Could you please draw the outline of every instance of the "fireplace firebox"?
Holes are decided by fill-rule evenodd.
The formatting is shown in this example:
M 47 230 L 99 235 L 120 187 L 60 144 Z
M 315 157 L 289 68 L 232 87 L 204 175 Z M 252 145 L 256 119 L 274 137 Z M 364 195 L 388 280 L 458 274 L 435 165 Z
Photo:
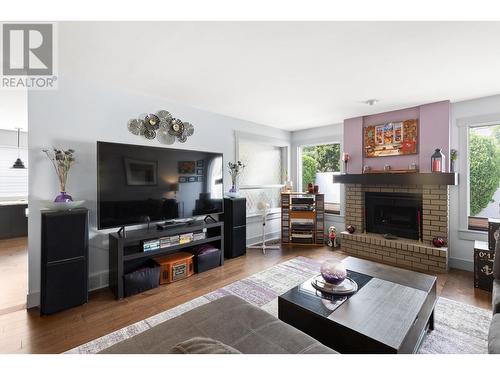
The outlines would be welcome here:
M 389 234 L 401 237 L 418 240 L 421 232 L 422 198 L 422 194 L 406 193 L 389 193 L 365 192 L 365 222 L 367 232 L 385 234 Z

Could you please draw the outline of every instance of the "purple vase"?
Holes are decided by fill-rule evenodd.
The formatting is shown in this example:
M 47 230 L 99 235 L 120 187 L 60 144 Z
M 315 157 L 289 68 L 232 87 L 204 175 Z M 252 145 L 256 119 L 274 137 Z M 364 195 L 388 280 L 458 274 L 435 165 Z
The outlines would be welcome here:
M 72 197 L 70 195 L 65 192 L 61 192 L 55 199 L 54 202 L 69 202 L 73 201 Z

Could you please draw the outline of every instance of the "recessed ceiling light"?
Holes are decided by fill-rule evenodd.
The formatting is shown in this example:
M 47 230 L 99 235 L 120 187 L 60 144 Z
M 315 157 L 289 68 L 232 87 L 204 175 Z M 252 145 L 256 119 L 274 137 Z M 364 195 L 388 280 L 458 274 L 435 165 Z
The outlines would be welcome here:
M 378 103 L 380 101 L 377 99 L 368 99 L 370 100 L 366 100 L 365 103 L 371 106 L 372 106 Z

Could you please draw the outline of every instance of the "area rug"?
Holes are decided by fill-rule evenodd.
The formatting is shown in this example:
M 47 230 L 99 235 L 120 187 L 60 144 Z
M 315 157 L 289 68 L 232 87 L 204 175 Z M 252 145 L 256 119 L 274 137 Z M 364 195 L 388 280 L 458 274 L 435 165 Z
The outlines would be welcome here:
M 77 347 L 67 352 L 74 354 L 87 354 L 96 353 L 112 345 L 135 335 L 194 308 L 227 295 L 233 294 L 261 308 L 274 316 L 278 316 L 278 296 L 318 273 L 320 262 L 304 257 L 297 257 L 255 274 L 173 308 Z M 435 313 L 435 330 L 426 335 L 418 353 L 427 354 L 478 354 L 487 353 L 487 334 L 491 316 L 491 311 L 443 298 L 438 298 Z

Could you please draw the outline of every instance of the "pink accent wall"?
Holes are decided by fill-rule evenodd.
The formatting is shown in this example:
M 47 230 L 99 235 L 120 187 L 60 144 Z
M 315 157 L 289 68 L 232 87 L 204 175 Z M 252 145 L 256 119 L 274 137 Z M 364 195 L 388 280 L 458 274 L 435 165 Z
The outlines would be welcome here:
M 385 164 L 389 164 L 394 169 L 407 169 L 410 163 L 416 163 L 421 172 L 430 172 L 430 158 L 436 148 L 441 148 L 446 157 L 446 164 L 448 172 L 450 135 L 450 101 L 443 101 L 410 108 L 344 120 L 344 152 L 348 152 L 351 157 L 348 170 L 349 173 L 362 173 L 363 164 L 378 170 L 383 169 Z M 363 127 L 391 122 L 402 121 L 409 119 L 419 119 L 419 130 L 418 153 L 413 155 L 379 157 L 375 158 L 365 158 L 363 148 Z
M 419 159 L 420 170 L 424 172 L 431 172 L 431 166 L 430 158 L 436 148 L 441 148 L 441 150 L 446 157 L 446 172 L 449 172 L 450 126 L 451 106 L 449 101 L 443 101 L 420 106 L 420 133 L 421 135 Z
M 351 159 L 348 163 L 348 173 L 358 174 L 362 173 L 363 159 L 363 136 L 362 132 L 363 126 L 363 119 L 364 118 L 360 117 L 344 120 L 344 131 L 343 135 L 344 139 L 344 152 L 349 153 Z

